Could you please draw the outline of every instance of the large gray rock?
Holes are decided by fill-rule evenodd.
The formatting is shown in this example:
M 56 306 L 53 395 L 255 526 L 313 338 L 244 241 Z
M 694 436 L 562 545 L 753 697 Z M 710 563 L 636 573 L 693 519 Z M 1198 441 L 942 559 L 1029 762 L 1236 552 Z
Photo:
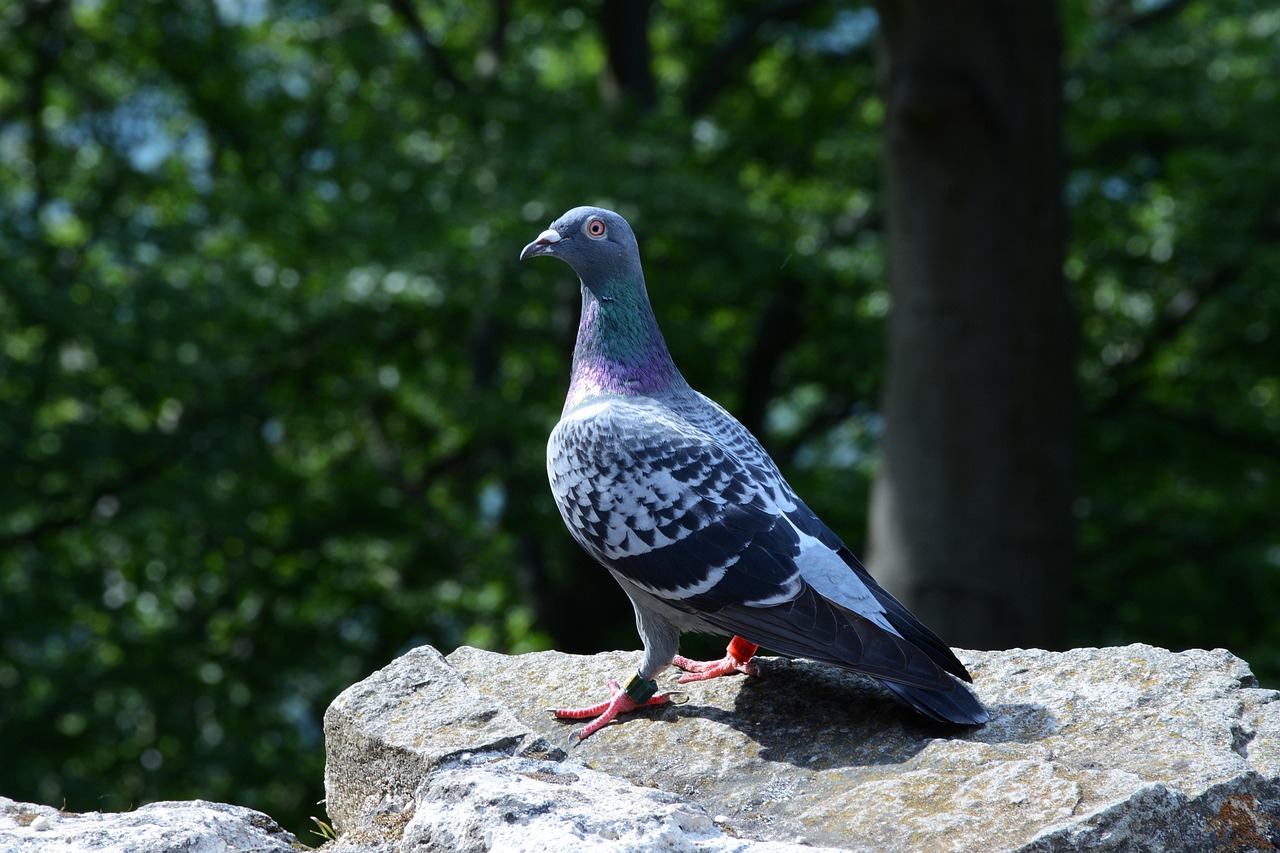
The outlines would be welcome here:
M 232 851 L 253 851 L 257 853 L 272 853 L 307 849 L 268 816 L 245 807 L 200 801 L 154 803 L 123 813 L 68 813 L 47 806 L 21 803 L 0 796 L 0 851 L 7 853 L 38 851 L 42 853 L 81 853 L 86 850 L 104 853 L 228 853 Z
M 326 711 L 326 807 L 340 840 L 329 851 L 454 851 L 521 850 L 538 851 L 659 850 L 721 853 L 813 850 L 792 845 L 737 839 L 720 831 L 705 808 L 681 796 L 631 782 L 567 760 L 565 751 L 469 686 L 455 668 L 433 648 L 421 646 L 341 694 Z M 556 741 L 563 741 L 566 730 L 553 730 Z M 494 655 L 498 663 L 522 660 Z M 518 678 L 518 662 L 507 673 Z
M 898 704 L 877 683 L 818 664 L 772 659 L 761 679 L 727 678 L 686 686 L 687 704 L 632 714 L 576 747 L 569 747 L 570 724 L 555 720 L 544 709 L 598 701 L 607 677 L 624 679 L 635 669 L 636 653 L 573 656 L 550 652 L 510 657 L 463 647 L 446 658 L 430 648 L 418 649 L 340 695 L 326 714 L 328 811 L 340 838 L 334 850 L 781 850 L 804 844 L 866 851 L 1274 851 L 1280 844 L 1280 704 L 1275 691 L 1259 689 L 1246 664 L 1225 651 L 1173 652 L 1137 645 L 1056 653 L 1034 650 L 960 653 L 993 717 L 984 728 L 955 730 L 929 724 Z

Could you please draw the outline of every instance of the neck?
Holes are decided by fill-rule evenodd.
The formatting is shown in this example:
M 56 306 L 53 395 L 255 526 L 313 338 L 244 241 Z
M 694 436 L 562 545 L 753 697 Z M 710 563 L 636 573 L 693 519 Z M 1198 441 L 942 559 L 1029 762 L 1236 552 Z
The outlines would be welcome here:
M 571 385 L 565 406 L 566 411 L 581 403 L 603 395 L 653 395 L 684 383 L 666 347 L 642 284 L 637 288 L 609 288 L 617 297 L 601 299 L 590 287 L 582 286 L 582 312 L 573 358 Z

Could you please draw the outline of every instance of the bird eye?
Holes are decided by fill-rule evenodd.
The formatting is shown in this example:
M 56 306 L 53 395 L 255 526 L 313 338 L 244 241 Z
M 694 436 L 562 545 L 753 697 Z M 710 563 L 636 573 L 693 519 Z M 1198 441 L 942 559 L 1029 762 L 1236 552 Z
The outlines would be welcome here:
M 598 239 L 604 237 L 607 229 L 604 222 L 598 218 L 593 218 L 586 224 L 586 232 L 590 237 Z

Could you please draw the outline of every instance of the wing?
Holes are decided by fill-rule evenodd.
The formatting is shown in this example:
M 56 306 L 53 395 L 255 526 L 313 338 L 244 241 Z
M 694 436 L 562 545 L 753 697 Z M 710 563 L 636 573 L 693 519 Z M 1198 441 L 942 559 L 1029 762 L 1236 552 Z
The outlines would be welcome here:
M 766 549 L 749 565 L 739 565 L 743 551 L 778 527 L 777 492 L 766 471 L 748 471 L 737 457 L 666 407 L 644 398 L 631 400 L 613 398 L 569 412 L 553 432 L 548 446 L 548 467 L 552 490 L 568 528 L 588 552 L 647 592 L 665 600 L 688 600 L 691 606 L 715 607 L 731 601 L 764 600 L 798 592 L 793 569 Z
M 757 441 L 718 407 L 699 424 L 681 412 L 652 400 L 614 398 L 568 413 L 551 437 L 548 462 L 552 487 L 567 525 L 586 550 L 632 585 L 674 609 L 698 615 L 700 622 L 783 653 L 818 660 L 915 687 L 946 692 L 955 686 L 944 670 L 965 672 L 947 648 L 865 573 L 835 536 L 793 494 Z M 933 657 L 941 648 L 954 666 L 941 666 Z M 932 637 L 935 642 L 912 643 L 903 633 Z M 727 417 L 740 433 L 715 421 Z M 893 622 L 904 621 L 911 629 L 900 633 Z
M 971 681 L 970 675 L 948 646 L 892 595 L 878 584 L 853 553 L 791 490 L 767 452 L 744 426 L 713 400 L 695 392 L 679 409 L 680 413 L 750 466 L 766 471 L 768 478 L 783 489 L 788 507 L 784 512 L 805 537 L 811 537 L 840 557 L 843 567 L 837 567 L 822 548 L 811 548 L 811 561 L 826 570 L 814 569 L 806 576 L 825 576 L 829 582 L 824 592 L 838 602 L 852 605 L 855 612 L 880 611 L 894 632 L 926 652 L 940 668 L 966 681 Z M 874 598 L 874 603 L 865 600 L 847 600 L 857 592 L 856 599 L 868 593 Z M 857 579 L 851 583 L 845 575 L 846 568 L 854 573 Z

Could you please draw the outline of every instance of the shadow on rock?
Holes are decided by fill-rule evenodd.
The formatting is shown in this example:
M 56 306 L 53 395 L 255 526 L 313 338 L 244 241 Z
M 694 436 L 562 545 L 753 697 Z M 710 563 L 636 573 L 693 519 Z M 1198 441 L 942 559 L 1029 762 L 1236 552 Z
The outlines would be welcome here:
M 715 720 L 744 733 L 760 746 L 760 759 L 814 769 L 903 764 L 935 740 L 968 741 L 979 743 L 1031 743 L 1049 736 L 1058 728 L 1053 716 L 1045 707 L 1027 704 L 990 705 L 991 722 L 979 727 L 956 726 L 929 721 L 904 705 L 874 679 L 810 661 L 772 659 L 759 677 L 744 680 L 731 710 L 697 704 L 694 695 L 689 703 L 667 710 L 663 716 L 674 722 L 685 717 Z

